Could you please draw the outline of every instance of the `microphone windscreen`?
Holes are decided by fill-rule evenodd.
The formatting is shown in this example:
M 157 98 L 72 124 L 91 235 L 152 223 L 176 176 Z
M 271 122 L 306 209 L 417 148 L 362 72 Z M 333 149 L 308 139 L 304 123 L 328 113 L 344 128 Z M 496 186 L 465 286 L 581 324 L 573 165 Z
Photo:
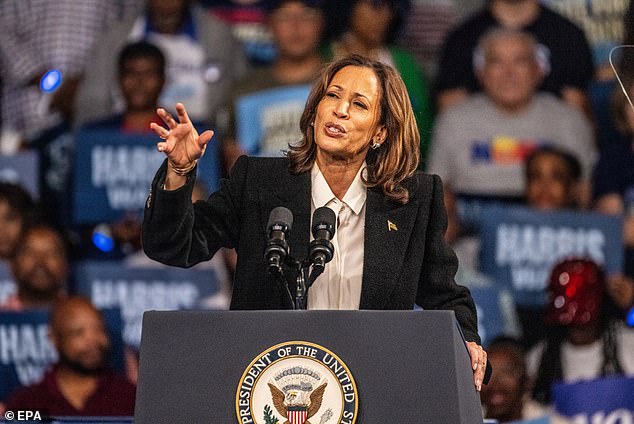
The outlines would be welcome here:
M 271 211 L 267 225 L 268 230 L 269 229 L 276 224 L 284 226 L 290 231 L 293 223 L 293 215 L 291 211 L 287 208 L 283 207 L 276 207 Z
M 319 229 L 326 229 L 330 233 L 330 237 L 334 236 L 336 220 L 336 216 L 334 212 L 329 208 L 324 206 L 318 208 L 314 211 L 312 224 L 312 228 L 313 236 Z

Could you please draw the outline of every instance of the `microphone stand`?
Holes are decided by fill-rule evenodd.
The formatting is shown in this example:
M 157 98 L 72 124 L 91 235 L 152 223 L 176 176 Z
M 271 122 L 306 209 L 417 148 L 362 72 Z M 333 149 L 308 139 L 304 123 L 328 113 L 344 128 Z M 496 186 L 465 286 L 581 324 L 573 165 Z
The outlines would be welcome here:
M 290 256 L 288 256 L 282 265 L 276 268 L 271 266 L 269 270 L 276 278 L 285 290 L 288 295 L 292 309 L 297 310 L 306 310 L 306 294 L 308 289 L 314 280 L 310 278 L 309 270 L 312 263 L 308 260 L 299 261 Z M 295 296 L 292 295 L 289 285 L 289 281 L 286 281 L 284 269 L 287 267 L 293 269 L 296 274 L 295 283 Z M 305 283 L 309 280 L 309 284 Z
M 295 303 L 295 310 L 306 310 L 306 299 L 307 287 L 306 283 L 308 276 L 308 268 L 304 260 L 304 263 L 298 262 L 298 270 L 296 280 Z
M 297 267 L 297 271 L 294 309 L 299 310 L 307 310 L 306 297 L 308 290 L 312 285 L 315 280 L 324 270 L 323 266 L 321 267 L 317 267 L 308 259 L 301 261 L 294 261 L 294 263 Z M 310 270 L 312 265 L 312 273 Z
M 273 275 L 283 291 L 288 296 L 288 300 L 292 309 L 295 309 L 295 304 L 294 299 L 290 291 L 288 283 L 285 277 L 284 268 L 284 261 L 281 262 L 278 260 L 269 261 L 268 272 Z M 291 258 L 287 258 L 287 262 L 296 262 Z

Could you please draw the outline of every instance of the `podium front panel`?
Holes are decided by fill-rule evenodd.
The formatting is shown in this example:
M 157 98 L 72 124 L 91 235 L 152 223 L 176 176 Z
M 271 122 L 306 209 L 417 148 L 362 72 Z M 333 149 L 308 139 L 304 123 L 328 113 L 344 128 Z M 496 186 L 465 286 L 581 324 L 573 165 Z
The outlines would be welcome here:
M 291 341 L 300 341 L 321 346 L 333 353 L 346 365 L 355 381 L 358 399 L 357 423 L 482 423 L 479 395 L 475 390 L 468 352 L 452 311 L 151 311 L 144 314 L 135 424 L 188 423 L 237 423 L 236 394 L 245 372 L 256 358 L 271 347 Z M 322 413 L 322 423 L 352 423 L 346 419 L 325 419 Z M 267 423 L 259 415 L 256 421 L 246 417 L 243 422 Z M 319 424 L 320 416 L 310 419 L 311 424 Z

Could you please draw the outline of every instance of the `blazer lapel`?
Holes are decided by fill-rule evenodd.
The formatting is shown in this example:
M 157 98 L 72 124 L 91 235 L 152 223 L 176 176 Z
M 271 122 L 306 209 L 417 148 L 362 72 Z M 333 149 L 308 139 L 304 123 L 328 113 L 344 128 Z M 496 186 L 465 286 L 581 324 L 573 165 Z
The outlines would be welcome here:
M 363 277 L 360 309 L 383 309 L 395 285 L 396 280 L 400 274 L 406 250 L 417 214 L 416 210 L 418 202 L 414 199 L 404 206 L 386 200 L 382 194 L 372 189 L 368 193 L 366 207 Z

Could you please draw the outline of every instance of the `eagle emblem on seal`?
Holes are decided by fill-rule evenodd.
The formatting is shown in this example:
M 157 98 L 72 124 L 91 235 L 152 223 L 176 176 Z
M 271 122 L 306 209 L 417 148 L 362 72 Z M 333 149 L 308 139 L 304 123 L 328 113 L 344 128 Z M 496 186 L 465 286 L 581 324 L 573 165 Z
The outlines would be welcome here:
M 321 407 L 324 394 L 327 384 L 318 373 L 311 369 L 303 366 L 296 366 L 280 371 L 267 383 L 271 393 L 273 405 L 277 411 L 282 417 L 288 419 L 282 424 L 311 424 L 309 419 L 317 413 Z

